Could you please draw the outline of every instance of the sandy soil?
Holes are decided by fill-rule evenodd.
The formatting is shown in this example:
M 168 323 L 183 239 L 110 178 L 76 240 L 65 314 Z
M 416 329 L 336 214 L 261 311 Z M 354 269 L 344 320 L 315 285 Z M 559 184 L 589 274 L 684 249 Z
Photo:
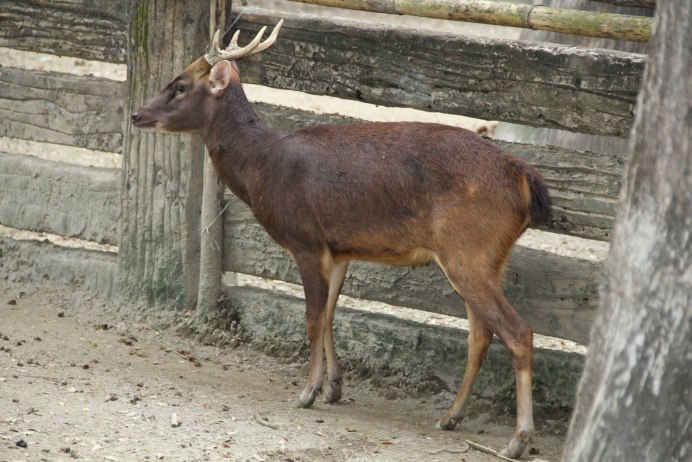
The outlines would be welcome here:
M 312 410 L 290 410 L 287 403 L 298 394 L 305 374 L 305 363 L 284 363 L 254 351 L 250 343 L 242 342 L 225 347 L 205 346 L 164 329 L 133 321 L 132 312 L 115 316 L 112 305 L 96 300 L 80 300 L 67 295 L 0 283 L 0 461 L 58 461 L 62 460 L 109 461 L 159 460 L 182 461 L 232 460 L 285 461 L 432 461 L 461 460 L 471 462 L 500 460 L 493 456 L 465 447 L 465 438 L 499 450 L 511 435 L 513 416 L 491 414 L 489 403 L 475 402 L 468 418 L 456 431 L 444 432 L 432 428 L 452 398 L 450 393 L 399 400 L 382 399 L 385 390 L 374 390 L 345 377 L 345 397 L 339 405 L 316 404 Z M 524 455 L 524 459 L 558 460 L 566 422 L 538 421 L 538 436 L 532 446 L 538 455 Z

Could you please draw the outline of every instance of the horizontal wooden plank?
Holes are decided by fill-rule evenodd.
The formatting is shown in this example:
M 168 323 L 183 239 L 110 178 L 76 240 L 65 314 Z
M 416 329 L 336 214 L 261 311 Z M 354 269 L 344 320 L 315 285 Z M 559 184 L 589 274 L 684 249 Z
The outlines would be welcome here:
M 546 182 L 553 202 L 553 216 L 551 222 L 542 229 L 590 239 L 609 241 L 614 221 L 622 177 L 626 160 L 618 155 L 583 151 L 578 151 L 552 146 L 505 142 L 500 140 L 489 140 L 495 145 L 525 160 L 540 170 Z
M 311 111 L 284 106 L 278 104 L 260 103 L 252 103 L 254 109 L 264 122 L 271 127 L 279 130 L 292 131 L 304 127 L 317 124 L 363 123 L 364 120 L 352 117 L 335 114 L 318 113 Z
M 547 252 L 517 246 L 510 258 L 504 286 L 507 297 L 532 325 L 536 332 L 568 339 L 581 343 L 588 343 L 590 327 L 598 306 L 598 292 L 601 264 L 576 258 L 563 257 Z M 360 298 L 460 317 L 465 316 L 462 301 L 452 289 L 441 270 L 435 265 L 415 267 L 391 267 L 369 263 L 352 262 L 342 293 Z M 224 270 L 298 283 L 300 279 L 296 266 L 285 251 L 272 241 L 254 218 L 248 207 L 233 196 L 227 196 L 229 206 L 225 214 L 224 239 Z
M 600 240 L 608 240 L 611 232 L 624 167 L 625 159 L 615 155 L 576 151 L 557 147 L 505 142 L 498 140 L 488 140 L 501 148 L 527 161 L 538 168 L 544 176 L 549 187 L 554 204 L 554 214 L 552 222 L 546 227 L 546 230 Z M 332 114 L 318 114 L 313 112 L 267 104 L 254 104 L 256 111 L 270 126 L 284 130 L 291 130 L 318 123 L 359 123 L 363 120 Z
M 30 156 L 17 155 L 0 152 L 0 224 L 15 228 L 58 234 L 64 236 L 114 245 L 118 245 L 118 231 L 120 170 L 114 169 L 93 168 L 43 160 Z
M 127 92 L 126 83 L 90 76 L 79 76 L 52 72 L 34 71 L 5 67 L 0 67 L 0 136 L 75 146 L 109 152 L 121 152 L 122 147 L 124 120 L 124 105 Z
M 130 2 L 126 0 L 108 1 L 80 0 L 3 0 L 0 4 L 0 46 L 36 52 L 70 56 L 84 59 L 120 63 L 127 63 L 128 14 Z
M 368 376 L 383 386 L 412 393 L 437 392 L 443 387 L 455 391 L 466 365 L 468 331 L 448 326 L 432 325 L 382 313 L 370 313 L 339 306 L 336 312 L 334 326 L 336 348 L 342 368 L 357 383 L 365 370 L 369 371 Z M 221 332 L 228 332 L 232 320 L 237 320 L 251 336 L 253 346 L 273 355 L 295 359 L 297 352 L 306 352 L 305 313 L 304 302 L 298 298 L 256 288 L 226 286 L 223 290 L 226 300 L 219 328 Z M 578 353 L 535 347 L 533 359 L 535 408 L 542 411 L 561 410 L 572 406 L 577 383 L 583 366 L 584 356 Z M 514 407 L 514 381 L 511 357 L 501 343 L 496 340 L 492 344 L 479 374 L 474 390 L 510 408 Z
M 273 27 L 281 16 L 287 19 L 277 43 L 268 50 L 240 62 L 241 74 L 245 82 L 334 96 L 392 106 L 407 106 L 419 109 L 596 134 L 627 137 L 633 121 L 637 95 L 646 58 L 642 55 L 621 52 L 448 34 L 428 30 L 399 28 L 381 24 L 363 23 L 332 17 L 320 17 L 254 9 L 244 16 L 240 24 L 241 34 L 248 41 L 264 24 Z
M 84 249 L 62 247 L 46 241 L 16 240 L 0 236 L 0 271 L 10 282 L 35 283 L 41 286 L 52 285 L 62 290 L 81 291 L 89 294 L 108 298 L 115 295 L 118 278 L 118 254 Z

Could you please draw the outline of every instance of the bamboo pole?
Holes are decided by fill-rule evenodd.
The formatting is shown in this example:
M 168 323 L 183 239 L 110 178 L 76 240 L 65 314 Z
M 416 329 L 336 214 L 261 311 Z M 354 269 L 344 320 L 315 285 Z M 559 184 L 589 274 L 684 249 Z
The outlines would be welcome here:
M 481 0 L 291 0 L 304 3 L 383 13 L 407 15 L 525 28 L 593 37 L 642 42 L 648 42 L 654 18 L 636 16 L 553 8 L 508 2 Z
M 601 3 L 605 3 L 621 7 L 630 7 L 647 8 L 652 9 L 656 8 L 657 0 L 593 0 Z
M 223 212 L 220 206 L 223 198 L 224 186 L 213 166 L 207 149 L 205 148 L 203 175 L 203 192 L 201 208 L 200 266 L 196 313 L 197 321 L 206 324 L 215 313 L 218 300 L 221 294 L 223 235 L 223 220 L 220 216 Z M 217 28 L 225 28 L 230 10 L 225 0 L 209 0 L 209 44 Z

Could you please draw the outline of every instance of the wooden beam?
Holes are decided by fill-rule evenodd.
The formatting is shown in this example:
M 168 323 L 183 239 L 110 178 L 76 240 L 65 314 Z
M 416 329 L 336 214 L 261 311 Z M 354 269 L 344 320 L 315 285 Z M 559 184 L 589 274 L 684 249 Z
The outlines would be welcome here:
M 12 282 L 35 283 L 37 287 L 52 285 L 62 290 L 79 291 L 101 297 L 105 300 L 117 296 L 117 289 L 116 285 L 118 268 L 117 254 L 91 250 L 58 246 L 46 241 L 16 240 L 0 236 L 0 263 L 3 273 Z
M 0 47 L 5 47 L 42 53 L 70 56 L 88 60 L 104 61 L 116 63 L 127 63 L 128 11 L 129 0 L 104 1 L 80 0 L 3 0 L 0 4 Z
M 466 365 L 468 331 L 441 325 L 433 325 L 382 313 L 363 312 L 340 305 L 336 311 L 334 326 L 337 353 L 342 367 L 347 374 L 352 373 L 353 383 L 358 383 L 365 369 L 370 379 L 374 379 L 384 387 L 391 386 L 414 394 L 435 393 L 444 389 L 455 390 Z M 253 346 L 271 355 L 287 358 L 293 361 L 306 350 L 305 319 L 305 302 L 298 298 L 252 287 L 226 287 L 224 289 L 226 314 L 217 327 L 222 332 L 228 332 L 232 320 L 237 320 L 251 336 Z M 572 405 L 584 358 L 580 353 L 535 347 L 533 356 L 534 408 L 541 411 L 562 411 Z M 512 361 L 504 346 L 497 340 L 492 343 L 474 389 L 485 397 L 491 397 L 496 404 L 514 406 L 514 385 Z
M 0 136 L 75 146 L 104 151 L 120 153 L 122 148 L 123 129 L 124 123 L 123 104 L 127 90 L 126 83 L 90 76 L 79 76 L 54 72 L 34 71 L 0 66 Z
M 118 244 L 118 227 L 120 170 L 86 167 L 59 162 L 46 161 L 30 156 L 11 154 L 0 152 L 0 224 L 14 228 L 58 234 L 64 236 L 114 245 Z
M 517 246 L 510 258 L 504 285 L 508 299 L 531 324 L 536 332 L 568 339 L 581 343 L 588 343 L 590 327 L 597 310 L 601 264 L 576 258 L 563 257 L 547 252 Z M 391 267 L 369 263 L 352 262 L 342 293 L 360 298 L 460 317 L 466 316 L 462 301 L 450 286 L 442 272 L 435 265 L 416 267 Z M 233 196 L 228 196 L 229 206 L 225 214 L 224 233 L 224 270 L 301 284 L 297 268 L 286 252 L 270 239 L 262 227 L 257 223 L 248 207 Z
M 490 142 L 536 166 L 544 175 L 554 202 L 554 216 L 546 230 L 593 239 L 608 241 L 615 214 L 615 205 L 618 198 L 625 159 L 615 155 L 577 151 L 551 146 L 505 142 L 491 139 Z M 254 107 L 258 114 L 272 127 L 284 130 L 293 130 L 306 126 L 319 123 L 363 123 L 363 120 L 332 114 L 319 114 L 308 111 L 266 104 L 255 103 Z
M 209 318 L 215 316 L 218 310 L 218 300 L 221 294 L 222 274 L 222 265 L 221 244 L 223 236 L 223 221 L 220 217 L 224 193 L 224 184 L 213 165 L 209 152 L 206 148 L 204 153 L 203 182 L 200 219 L 202 229 L 200 239 L 200 265 L 196 312 L 197 322 L 204 324 L 208 323 Z M 213 35 L 217 29 L 226 30 L 230 23 L 231 9 L 230 3 L 225 0 L 209 0 L 209 42 L 213 41 Z
M 287 18 L 279 39 L 271 49 L 240 62 L 241 74 L 245 82 L 394 106 L 405 106 L 430 111 L 453 113 L 490 120 L 499 120 L 595 134 L 628 137 L 645 60 L 644 55 L 602 50 L 594 50 L 540 43 L 499 40 L 357 22 L 332 17 L 326 18 L 254 9 L 244 16 L 239 28 L 247 41 L 264 25 L 272 26 L 282 17 Z
M 470 22 L 550 31 L 583 36 L 641 42 L 645 42 L 649 39 L 653 22 L 652 18 L 620 14 L 605 13 L 546 7 L 538 5 L 486 0 L 292 0 L 297 2 L 381 13 L 399 14 Z
M 492 143 L 537 167 L 546 180 L 553 203 L 553 216 L 551 222 L 542 229 L 589 239 L 609 241 L 616 212 L 616 207 L 626 159 L 617 155 L 584 151 L 578 151 L 552 146 L 505 142 L 500 140 L 488 140 Z

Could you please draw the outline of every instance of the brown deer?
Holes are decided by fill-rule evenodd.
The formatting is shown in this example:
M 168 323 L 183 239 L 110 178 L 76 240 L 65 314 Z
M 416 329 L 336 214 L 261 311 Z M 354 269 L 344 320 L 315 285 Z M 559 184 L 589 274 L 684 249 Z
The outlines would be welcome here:
M 335 306 L 350 260 L 366 260 L 396 265 L 438 264 L 465 302 L 469 321 L 468 362 L 457 397 L 436 427 L 452 430 L 463 417 L 481 363 L 495 333 L 512 354 L 516 378 L 518 423 L 505 453 L 513 457 L 522 454 L 534 431 L 532 408 L 532 329 L 503 296 L 501 282 L 504 267 L 513 244 L 528 227 L 546 223 L 550 217 L 550 199 L 540 174 L 534 168 L 464 129 L 437 124 L 415 123 L 370 123 L 347 125 L 316 125 L 288 133 L 266 127 L 253 110 L 242 89 L 236 60 L 258 53 L 273 44 L 284 21 L 280 21 L 268 39 L 261 43 L 264 27 L 250 44 L 239 48 L 236 33 L 227 49 L 219 49 L 218 31 L 209 53 L 192 63 L 160 93 L 131 116 L 135 127 L 171 132 L 200 132 L 216 169 L 229 189 L 248 205 L 270 236 L 286 249 L 297 262 L 304 288 L 310 353 L 308 383 L 291 407 L 309 408 L 322 390 L 325 358 L 327 382 L 323 393 L 327 404 L 341 399 L 342 376 L 335 351 L 332 330 Z

